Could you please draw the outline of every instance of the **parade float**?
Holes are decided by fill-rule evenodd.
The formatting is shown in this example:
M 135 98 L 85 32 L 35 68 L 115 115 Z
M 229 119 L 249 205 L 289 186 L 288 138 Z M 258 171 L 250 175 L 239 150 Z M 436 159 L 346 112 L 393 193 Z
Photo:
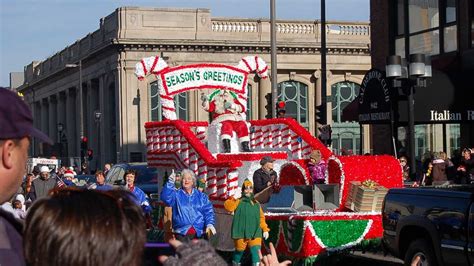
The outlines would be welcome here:
M 259 161 L 265 156 L 270 156 L 275 160 L 274 165 L 281 191 L 273 194 L 271 198 L 279 199 L 266 204 L 265 218 L 270 229 L 270 236 L 266 243 L 273 242 L 279 254 L 306 263 L 313 263 L 319 255 L 349 248 L 382 237 L 381 203 L 386 189 L 402 186 L 402 171 L 398 162 L 393 156 L 337 156 L 295 120 L 291 118 L 248 120 L 244 117 L 248 94 L 247 89 L 248 74 L 254 73 L 261 78 L 268 78 L 268 66 L 259 56 L 246 56 L 235 66 L 219 64 L 197 64 L 173 67 L 169 67 L 162 58 L 156 56 L 142 59 L 136 66 L 136 74 L 141 81 L 148 75 L 157 75 L 162 112 L 164 120 L 160 122 L 149 122 L 145 124 L 147 141 L 147 160 L 149 165 L 159 168 L 161 173 L 187 168 L 192 170 L 198 178 L 206 180 L 206 192 L 215 207 L 217 235 L 211 241 L 219 250 L 230 251 L 234 248 L 230 233 L 232 216 L 223 209 L 223 202 L 233 195 L 246 178 L 252 179 L 253 172 L 260 167 Z M 188 122 L 177 119 L 173 96 L 191 90 L 216 90 L 209 94 L 201 96 L 205 110 L 218 110 L 219 97 L 230 97 L 230 103 L 225 107 L 235 111 L 246 124 L 249 134 L 233 133 L 229 137 L 227 125 L 223 126 L 223 120 L 217 116 L 210 122 Z M 317 185 L 312 183 L 307 165 L 309 154 L 314 150 L 319 150 L 327 165 L 325 184 Z M 245 151 L 247 143 L 251 151 Z

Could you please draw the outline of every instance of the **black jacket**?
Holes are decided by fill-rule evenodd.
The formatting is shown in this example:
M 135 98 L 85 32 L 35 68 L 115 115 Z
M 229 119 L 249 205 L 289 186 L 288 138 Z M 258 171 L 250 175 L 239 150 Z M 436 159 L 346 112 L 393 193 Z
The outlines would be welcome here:
M 274 170 L 270 170 L 270 172 L 267 172 L 261 168 L 257 170 L 256 170 L 253 175 L 254 189 L 254 194 L 256 194 L 268 187 L 267 182 L 275 183 L 277 178 L 277 174 Z

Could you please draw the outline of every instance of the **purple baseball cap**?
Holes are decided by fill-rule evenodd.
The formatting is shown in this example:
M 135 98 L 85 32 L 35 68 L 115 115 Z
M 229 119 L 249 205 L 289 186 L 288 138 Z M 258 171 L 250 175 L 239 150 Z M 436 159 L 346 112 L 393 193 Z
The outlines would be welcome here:
M 19 139 L 28 136 L 35 137 L 41 141 L 46 143 L 53 144 L 53 141 L 45 134 L 33 126 L 33 119 L 31 111 L 27 104 L 15 93 L 5 88 L 0 88 L 0 139 Z

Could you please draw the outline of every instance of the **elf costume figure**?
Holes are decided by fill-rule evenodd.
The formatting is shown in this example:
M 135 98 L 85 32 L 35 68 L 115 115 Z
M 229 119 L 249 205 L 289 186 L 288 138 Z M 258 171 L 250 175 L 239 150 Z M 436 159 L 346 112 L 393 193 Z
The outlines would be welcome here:
M 227 211 L 234 213 L 231 231 L 231 236 L 234 241 L 235 250 L 233 256 L 233 265 L 239 265 L 245 249 L 249 246 L 252 259 L 252 265 L 259 265 L 260 258 L 258 254 L 261 247 L 262 237 L 268 240 L 269 234 L 269 229 L 266 223 L 263 211 L 259 203 L 254 199 L 253 190 L 253 184 L 249 179 L 245 179 L 241 190 L 237 189 L 235 194 L 224 202 L 224 206 Z
M 249 130 L 246 122 L 243 116 L 246 110 L 245 106 L 239 101 L 236 93 L 225 90 L 217 90 L 207 96 L 201 93 L 202 105 L 206 111 L 212 113 L 212 124 L 221 123 L 221 136 L 224 153 L 231 153 L 231 139 L 234 131 L 236 134 L 239 139 L 241 146 L 243 152 L 250 152 L 249 140 Z

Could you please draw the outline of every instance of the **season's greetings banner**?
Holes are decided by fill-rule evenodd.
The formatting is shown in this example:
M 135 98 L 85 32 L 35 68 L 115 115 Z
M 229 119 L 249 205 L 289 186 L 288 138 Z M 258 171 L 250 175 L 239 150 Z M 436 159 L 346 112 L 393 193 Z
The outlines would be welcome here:
M 238 68 L 226 65 L 216 64 L 196 64 L 194 65 L 189 65 L 172 68 L 169 68 L 160 73 L 160 75 L 163 87 L 168 95 L 171 95 L 193 89 L 220 89 L 224 88 L 239 93 L 245 93 L 245 87 L 247 83 L 247 77 L 248 73 Z

